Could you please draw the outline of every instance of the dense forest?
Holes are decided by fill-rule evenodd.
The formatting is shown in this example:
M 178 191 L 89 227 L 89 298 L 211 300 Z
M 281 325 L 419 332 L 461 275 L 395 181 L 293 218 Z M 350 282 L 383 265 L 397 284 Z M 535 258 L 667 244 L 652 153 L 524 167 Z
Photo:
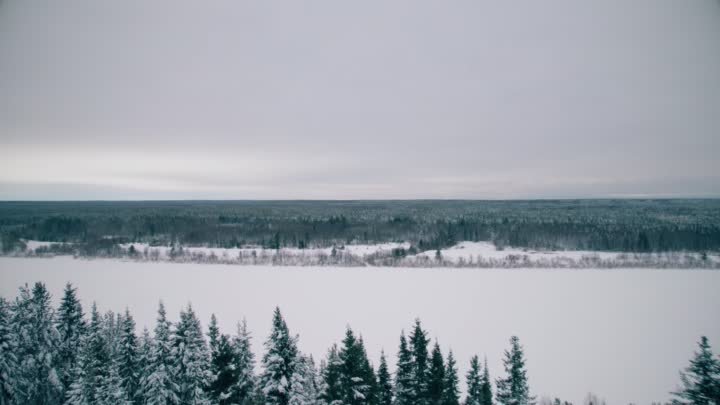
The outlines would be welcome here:
M 153 246 L 192 246 L 233 247 L 256 246 L 270 249 L 320 247 L 358 243 L 409 242 L 411 252 L 432 250 L 451 246 L 459 241 L 492 241 L 500 248 L 507 246 L 541 249 L 617 251 L 621 252 L 720 251 L 720 200 L 562 200 L 506 201 L 422 200 L 406 201 L 147 201 L 123 202 L 0 202 L 0 250 L 5 253 L 22 250 L 24 239 L 72 243 L 74 252 L 85 256 L 106 252 L 119 243 L 147 243 Z
M 390 372 L 386 355 L 382 353 L 377 367 L 370 362 L 361 336 L 348 327 L 341 343 L 332 346 L 317 366 L 313 358 L 299 351 L 299 336 L 292 334 L 279 309 L 274 312 L 271 332 L 265 341 L 263 356 L 256 360 L 246 322 L 240 322 L 234 335 L 221 333 L 215 315 L 211 317 L 206 333 L 190 304 L 182 310 L 178 322 L 171 322 L 161 301 L 153 334 L 145 329 L 138 336 L 132 314 L 126 309 L 123 313 L 101 312 L 93 304 L 87 317 L 74 288 L 68 283 L 57 309 L 51 305 L 52 299 L 44 284 L 24 285 L 13 302 L 0 297 L 0 405 L 323 405 L 528 405 L 537 403 L 529 388 L 523 347 L 514 335 L 504 355 L 502 376 L 493 380 L 486 362 L 475 356 L 471 357 L 469 370 L 464 377 L 465 395 L 460 394 L 461 377 L 451 350 L 445 355 L 436 341 L 433 345 L 418 319 L 408 335 L 400 334 L 394 374 Z M 698 350 L 681 376 L 681 388 L 673 393 L 674 403 L 706 405 L 720 404 L 720 360 L 714 356 L 706 338 L 702 337 Z M 572 405 L 566 401 L 545 399 L 540 405 Z M 602 405 L 595 395 L 589 394 L 584 405 Z M 258 359 L 260 372 L 255 372 Z

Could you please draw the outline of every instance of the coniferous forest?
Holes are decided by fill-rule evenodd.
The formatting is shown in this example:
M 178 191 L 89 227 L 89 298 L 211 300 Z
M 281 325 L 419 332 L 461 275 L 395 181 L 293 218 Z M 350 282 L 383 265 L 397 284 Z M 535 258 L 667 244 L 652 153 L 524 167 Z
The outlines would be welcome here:
M 52 304 L 52 298 L 43 283 L 22 286 L 13 301 L 0 297 L 0 405 L 98 405 L 102 404 L 149 405 L 414 405 L 526 405 L 538 402 L 528 381 L 526 359 L 519 338 L 512 335 L 503 359 L 503 370 L 489 370 L 487 362 L 476 355 L 469 359 L 455 359 L 451 350 L 431 341 L 418 319 L 406 333 L 401 331 L 396 354 L 382 353 L 378 365 L 369 360 L 361 333 L 348 327 L 341 342 L 329 348 L 326 355 L 318 361 L 300 350 L 299 337 L 291 332 L 278 307 L 272 315 L 272 328 L 261 349 L 252 347 L 247 324 L 242 320 L 231 334 L 220 330 L 215 315 L 210 318 L 206 332 L 191 305 L 187 305 L 174 321 L 160 301 L 154 330 L 137 331 L 131 312 L 101 312 L 94 304 L 85 309 L 72 285 L 67 284 L 57 309 Z M 703 336 L 688 367 L 680 373 L 679 388 L 671 393 L 673 403 L 707 405 L 720 404 L 720 359 L 713 354 L 707 339 Z M 470 361 L 467 375 L 458 375 L 458 361 Z M 569 405 L 567 401 L 543 398 L 540 404 Z M 590 393 L 585 401 L 585 405 L 605 403 Z
M 88 256 L 107 255 L 120 243 L 146 243 L 152 246 L 169 245 L 226 247 L 258 246 L 271 249 L 321 247 L 357 243 L 409 242 L 411 252 L 433 250 L 451 246 L 460 241 L 490 241 L 500 248 L 508 246 L 542 249 L 615 251 L 619 252 L 716 251 L 720 249 L 720 200 L 626 200 L 588 200 L 478 201 L 456 200 L 360 201 L 124 201 L 46 202 L 0 202 L 0 252 L 7 253 L 23 249 L 23 240 L 33 240 L 72 243 L 71 253 Z

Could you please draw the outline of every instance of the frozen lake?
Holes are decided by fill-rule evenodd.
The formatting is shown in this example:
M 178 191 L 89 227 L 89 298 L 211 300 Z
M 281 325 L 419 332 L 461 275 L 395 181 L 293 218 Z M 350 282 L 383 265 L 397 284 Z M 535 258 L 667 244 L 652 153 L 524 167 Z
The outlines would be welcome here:
M 516 333 L 525 347 L 531 392 L 538 396 L 555 396 L 580 404 L 589 390 L 608 400 L 608 404 L 647 403 L 666 400 L 679 381 L 678 370 L 686 366 L 701 334 L 707 335 L 717 354 L 720 346 L 720 270 L 530 270 L 246 267 L 221 265 L 133 262 L 106 260 L 75 260 L 67 256 L 49 259 L 0 258 L 0 296 L 13 298 L 20 284 L 43 280 L 57 301 L 67 280 L 78 286 L 86 311 L 94 300 L 101 310 L 130 308 L 139 326 L 153 327 L 158 299 L 163 299 L 174 321 L 182 305 L 191 302 L 206 326 L 212 311 L 217 315 L 224 333 L 234 332 L 234 323 L 245 316 L 254 335 L 254 349 L 258 357 L 270 327 L 273 306 L 280 305 L 292 332 L 300 334 L 300 349 L 320 359 L 332 343 L 341 341 L 346 324 L 363 335 L 370 356 L 376 363 L 381 349 L 386 351 L 394 368 L 400 330 L 409 328 L 417 316 L 434 339 L 438 339 L 445 354 L 451 346 L 461 367 L 463 386 L 466 366 L 472 354 L 487 355 L 493 379 L 501 372 L 501 357 L 511 335 Z

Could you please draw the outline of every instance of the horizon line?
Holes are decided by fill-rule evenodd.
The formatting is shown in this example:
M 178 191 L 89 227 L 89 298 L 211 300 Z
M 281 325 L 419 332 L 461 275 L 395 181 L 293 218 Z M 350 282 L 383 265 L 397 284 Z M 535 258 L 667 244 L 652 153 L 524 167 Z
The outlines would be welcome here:
M 496 198 L 369 198 L 307 199 L 299 198 L 277 199 L 235 199 L 231 198 L 223 199 L 18 199 L 0 200 L 0 204 L 9 203 L 74 203 L 105 202 L 109 203 L 120 202 L 406 202 L 410 201 L 419 202 L 484 202 L 539 201 L 591 201 L 614 200 L 633 200 L 637 201 L 644 200 L 720 200 L 720 196 L 615 196 L 593 197 L 560 197 Z

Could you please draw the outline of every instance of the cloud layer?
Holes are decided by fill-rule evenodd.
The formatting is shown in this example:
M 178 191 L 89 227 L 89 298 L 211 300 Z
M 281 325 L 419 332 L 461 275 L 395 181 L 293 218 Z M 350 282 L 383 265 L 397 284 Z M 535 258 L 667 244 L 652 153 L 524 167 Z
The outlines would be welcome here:
M 518 2 L 379 2 L 343 3 L 219 2 L 207 5 L 171 1 L 102 3 L 86 1 L 52 2 L 0 2 L 0 195 L 0 199 L 301 198 L 523 198 L 645 196 L 720 196 L 720 26 L 720 3 L 714 1 Z

